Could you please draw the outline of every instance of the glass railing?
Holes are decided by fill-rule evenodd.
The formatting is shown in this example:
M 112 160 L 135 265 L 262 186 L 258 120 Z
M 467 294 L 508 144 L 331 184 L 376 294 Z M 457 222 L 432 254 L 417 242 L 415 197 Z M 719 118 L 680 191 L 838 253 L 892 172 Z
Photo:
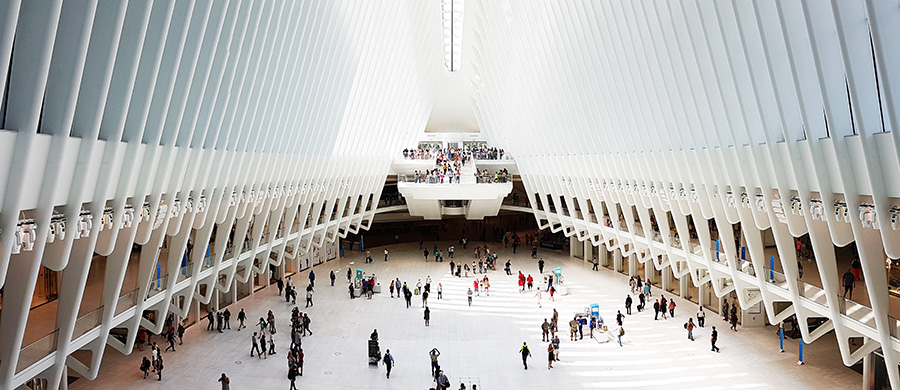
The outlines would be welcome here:
M 204 258 L 201 266 L 203 271 L 204 270 L 212 267 L 214 262 L 215 257 L 215 253 L 210 253 L 210 255 Z
M 862 304 L 842 297 L 838 297 L 840 304 L 840 312 L 845 315 L 871 327 L 875 328 L 875 321 L 872 309 Z
M 187 262 L 185 265 L 180 268 L 176 282 L 177 283 L 189 278 L 192 276 L 193 264 L 192 262 Z
M 116 305 L 115 315 L 118 315 L 129 309 L 137 304 L 138 293 L 138 289 L 134 289 L 124 294 L 118 298 Z
M 167 283 L 168 275 L 164 275 L 158 278 L 154 277 L 151 281 L 147 294 L 147 299 L 148 299 L 160 293 L 167 287 Z
M 755 273 L 755 269 L 753 266 L 752 262 L 745 260 L 742 259 L 740 262 L 741 266 L 740 271 L 751 276 L 756 276 Z
M 78 317 L 75 322 L 72 340 L 74 340 L 83 335 L 92 329 L 99 326 L 102 322 L 103 306 L 97 308 Z
M 890 332 L 891 336 L 896 338 L 900 336 L 900 320 L 897 319 L 889 316 L 888 318 L 890 327 Z
M 55 331 L 27 345 L 21 349 L 18 362 L 16 368 L 17 373 L 29 367 L 57 350 L 58 329 Z
M 817 286 L 802 281 L 798 281 L 798 285 L 800 288 L 800 296 L 810 299 L 823 306 L 827 307 L 827 300 L 825 290 Z
M 765 276 L 766 280 L 770 283 L 778 286 L 782 288 L 787 289 L 787 280 L 784 274 L 780 272 L 776 271 L 769 268 L 766 268 Z

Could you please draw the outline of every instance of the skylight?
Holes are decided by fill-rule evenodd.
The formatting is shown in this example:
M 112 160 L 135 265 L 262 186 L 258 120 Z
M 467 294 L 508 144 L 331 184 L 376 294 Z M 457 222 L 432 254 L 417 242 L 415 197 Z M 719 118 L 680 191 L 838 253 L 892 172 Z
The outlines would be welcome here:
M 461 58 L 463 27 L 463 20 L 464 0 L 441 0 L 442 35 L 443 45 L 444 64 L 448 71 L 453 72 L 459 70 L 461 62 Z

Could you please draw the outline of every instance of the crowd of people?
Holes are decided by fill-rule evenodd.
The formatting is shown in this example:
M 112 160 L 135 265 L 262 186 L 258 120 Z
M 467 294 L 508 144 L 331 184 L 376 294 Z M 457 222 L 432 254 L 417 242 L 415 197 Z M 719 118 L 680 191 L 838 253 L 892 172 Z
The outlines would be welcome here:
M 503 159 L 505 155 L 504 149 L 482 145 L 475 146 L 465 146 L 462 148 L 405 148 L 402 153 L 405 159 L 420 160 L 425 160 L 434 159 L 439 163 L 446 161 L 456 161 L 465 163 L 472 159 L 485 160 L 496 160 Z
M 595 330 L 602 328 L 604 336 L 616 340 L 621 347 L 625 333 L 624 324 L 626 316 L 632 315 L 633 295 L 638 296 L 637 312 L 642 312 L 653 297 L 651 285 L 636 275 L 629 280 L 630 293 L 625 300 L 625 314 L 620 311 L 615 315 L 616 327 L 608 331 L 601 318 L 585 314 L 577 314 L 567 323 L 571 342 L 583 340 L 586 327 L 590 338 L 595 338 Z M 474 280 L 466 292 L 468 305 L 472 306 L 474 296 L 490 296 L 491 281 L 488 274 L 496 270 L 500 256 L 486 244 L 474 246 L 472 263 L 455 257 L 455 245 L 450 245 L 446 248 L 451 276 L 468 278 L 470 272 Z M 429 274 L 411 284 L 394 277 L 387 283 L 391 299 L 403 298 L 407 309 L 412 307 L 414 295 L 420 298 L 424 326 L 430 326 L 431 312 L 429 298 L 443 299 L 443 285 L 434 282 Z M 302 346 L 303 337 L 312 336 L 310 315 L 294 305 L 290 318 L 290 346 L 287 351 L 287 377 L 290 381 L 292 390 L 297 388 L 295 381 L 303 375 L 304 353 Z M 175 350 L 176 343 L 182 345 L 185 328 L 171 313 L 164 323 L 162 335 L 169 345 L 163 352 L 156 342 L 150 343 L 150 355 L 142 358 L 140 368 L 145 379 L 153 372 L 162 380 L 163 362 L 162 353 Z M 276 354 L 277 317 L 270 309 L 266 316 L 260 318 L 252 330 L 249 356 L 264 360 Z M 551 315 L 541 323 L 542 342 L 546 343 L 547 368 L 551 370 L 560 357 L 559 312 L 554 308 Z M 230 323 L 232 312 L 227 308 L 221 311 L 213 309 L 206 313 L 207 331 L 220 333 L 231 330 Z M 371 300 L 377 283 L 374 274 L 355 280 L 349 267 L 346 274 L 352 300 L 358 287 Z M 431 375 L 436 389 L 450 389 L 450 380 L 437 361 L 441 352 L 434 348 L 428 354 L 431 364 Z M 653 302 L 654 320 L 666 320 L 675 317 L 676 302 L 660 294 Z M 695 316 L 688 318 L 684 325 L 689 340 L 694 340 L 694 330 L 705 327 L 706 313 L 701 306 Z M 297 290 L 289 277 L 276 280 L 279 296 L 283 295 L 288 304 L 295 304 Z M 517 270 L 518 289 L 520 293 L 533 290 L 536 280 L 530 273 Z M 419 244 L 426 262 L 431 255 L 435 261 L 443 261 L 445 252 L 436 245 L 428 249 L 423 240 Z M 729 305 L 726 299 L 723 320 L 731 323 L 731 329 L 737 331 L 737 308 L 733 302 Z M 378 360 L 387 370 L 386 377 L 390 378 L 395 359 L 389 349 Z M 306 291 L 306 307 L 311 307 L 316 275 L 310 269 Z M 529 347 L 524 341 L 519 349 L 524 369 L 528 368 L 528 359 L 533 356 Z M 548 292 L 552 301 L 556 289 L 552 286 L 541 286 L 539 279 L 536 297 L 540 308 L 541 293 Z M 142 352 L 151 335 L 142 328 L 137 337 L 137 347 Z M 247 315 L 242 307 L 237 314 L 237 331 L 246 328 Z M 513 242 L 514 248 L 519 242 L 519 235 L 505 234 L 500 241 L 506 246 Z M 710 333 L 711 350 L 717 352 L 718 333 L 714 325 Z M 224 389 L 229 389 L 230 379 L 223 373 L 219 381 Z M 504 263 L 505 275 L 513 276 L 511 259 Z M 545 261 L 541 258 L 536 261 L 539 277 L 543 274 Z M 537 237 L 525 234 L 525 243 L 534 242 Z M 366 263 L 373 262 L 371 252 L 365 251 Z M 335 273 L 331 271 L 329 276 L 334 287 Z M 462 239 L 460 244 L 467 249 L 468 240 Z M 388 262 L 388 253 L 386 248 L 384 261 Z M 377 330 L 372 335 L 377 342 Z
M 652 295 L 651 284 L 645 281 L 638 275 L 630 278 L 628 282 L 631 292 L 625 299 L 625 308 L 628 315 L 632 315 L 633 295 L 637 294 L 638 302 L 636 309 L 639 313 L 646 309 L 647 301 Z M 667 299 L 661 293 L 658 299 L 653 300 L 653 306 L 654 320 L 674 318 L 676 305 L 674 299 Z M 687 337 L 691 342 L 695 340 L 693 332 L 696 327 L 701 328 L 705 327 L 706 313 L 701 305 L 696 314 L 696 323 L 693 317 L 689 317 L 683 326 L 687 333 Z M 729 305 L 727 299 L 723 300 L 723 321 L 729 323 L 732 330 L 737 332 L 738 317 L 736 305 L 732 302 L 729 311 Z M 715 345 L 718 339 L 718 331 L 713 325 L 710 335 L 711 351 L 718 352 L 721 350 Z M 622 327 L 622 313 L 617 316 L 618 325 Z
M 476 172 L 476 181 L 479 183 L 504 183 L 508 182 L 511 176 L 506 168 L 504 168 L 497 171 L 492 174 L 486 169 L 485 169 L 480 172 Z

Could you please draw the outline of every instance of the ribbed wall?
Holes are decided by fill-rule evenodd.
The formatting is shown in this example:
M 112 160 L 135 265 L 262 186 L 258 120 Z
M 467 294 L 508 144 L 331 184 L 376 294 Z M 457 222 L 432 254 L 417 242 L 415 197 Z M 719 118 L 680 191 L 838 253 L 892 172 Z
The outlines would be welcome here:
M 900 5 L 891 1 L 644 1 L 622 0 L 549 2 L 527 1 L 473 1 L 467 9 L 477 9 L 467 20 L 479 30 L 472 56 L 476 71 L 475 104 L 480 126 L 514 155 L 540 225 L 572 235 L 662 269 L 670 267 L 677 278 L 689 277 L 696 286 L 709 282 L 718 297 L 736 291 L 742 308 L 763 301 L 769 322 L 776 323 L 796 313 L 806 343 L 834 330 L 846 365 L 882 346 L 893 388 L 900 388 L 897 320 L 890 317 L 885 258 L 900 258 L 900 166 L 897 152 L 900 145 L 900 50 L 893 42 L 900 34 Z M 834 247 L 856 242 L 872 311 L 862 317 L 842 299 Z M 824 289 L 800 283 L 793 238 L 809 233 Z M 761 233 L 771 227 L 785 274 L 771 283 Z M 752 264 L 737 260 L 732 227 L 739 222 Z M 808 317 L 826 317 L 830 321 L 812 333 L 805 324 Z M 718 256 L 708 226 L 712 220 L 723 244 Z M 863 347 L 851 353 L 848 337 L 868 337 Z M 690 220 L 697 226 L 698 241 L 687 241 Z M 776 312 L 776 302 L 788 303 L 788 309 Z
M 0 143 L 0 286 L 4 287 L 0 339 L 0 388 L 10 389 L 36 376 L 49 379 L 51 388 L 57 388 L 67 365 L 88 378 L 96 377 L 106 344 L 130 354 L 139 325 L 158 332 L 164 324 L 140 318 L 144 310 L 186 315 L 192 298 L 207 304 L 215 291 L 227 292 L 233 286 L 301 254 L 370 225 L 390 163 L 390 156 L 413 142 L 426 123 L 434 97 L 434 69 L 441 69 L 439 6 L 407 0 L 364 1 L 162 0 L 28 1 L 0 1 Z M 63 271 L 55 332 L 26 347 L 21 344 L 40 266 Z M 102 306 L 88 316 L 78 315 L 93 255 L 107 256 Z M 137 292 L 121 291 L 133 244 L 141 245 Z M 156 266 L 163 242 L 168 243 L 166 277 L 156 289 Z M 180 268 L 189 236 L 196 247 L 187 269 Z M 93 351 L 91 362 L 80 362 L 68 356 L 79 348 Z M 127 328 L 127 343 L 108 336 L 112 328 Z M 209 260 L 202 246 L 215 236 Z M 19 242 L 34 232 L 34 245 Z M 237 243 L 227 242 L 233 228 Z

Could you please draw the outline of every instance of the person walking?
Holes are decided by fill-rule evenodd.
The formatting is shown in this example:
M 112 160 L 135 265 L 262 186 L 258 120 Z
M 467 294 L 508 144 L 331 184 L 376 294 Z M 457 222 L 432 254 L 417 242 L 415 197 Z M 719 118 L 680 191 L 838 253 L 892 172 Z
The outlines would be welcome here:
M 646 301 L 645 294 L 642 292 L 640 292 L 638 296 L 639 300 L 639 303 L 637 308 L 640 313 L 645 307 Z
M 736 325 L 737 327 L 738 319 L 736 313 L 732 313 L 730 319 L 731 329 L 737 332 Z
M 622 311 L 617 311 L 616 319 L 617 325 L 621 326 L 623 325 L 624 315 L 620 312 Z
M 351 280 L 352 272 L 350 268 L 348 267 L 346 274 L 347 281 L 350 282 Z
M 853 300 L 852 299 L 852 293 L 855 286 L 855 281 L 856 279 L 850 268 L 842 275 L 842 283 L 844 288 L 843 297 L 846 298 L 849 293 L 849 299 Z
M 430 326 L 430 309 L 426 306 L 425 305 L 424 315 L 425 327 Z
M 282 295 L 285 285 L 283 278 L 278 278 L 276 281 L 276 285 L 278 289 L 278 294 L 276 295 L 280 296 Z
M 618 331 L 617 335 L 617 339 L 620 346 L 620 347 L 624 346 L 622 344 L 622 336 L 624 336 L 625 332 L 623 327 L 621 326 L 620 325 Z
M 625 300 L 625 304 L 626 312 L 628 315 L 631 315 L 631 308 L 633 301 L 631 295 L 628 295 Z
M 723 299 L 722 311 L 721 313 L 723 316 L 723 321 L 728 322 L 729 317 L 728 312 L 729 307 L 727 299 Z
M 676 306 L 674 299 L 670 299 L 668 304 L 668 308 L 670 317 L 674 318 L 674 310 Z
M 394 359 L 392 355 L 391 354 L 389 349 L 387 349 L 383 358 L 383 362 L 386 368 L 386 378 L 390 378 L 391 371 L 394 364 Z
M 387 262 L 388 260 L 388 250 L 386 249 L 384 249 L 384 261 Z
M 442 299 L 442 285 L 443 284 L 439 283 L 437 289 L 437 299 Z
M 429 294 L 428 290 L 427 289 L 422 292 L 422 303 L 423 307 L 427 307 L 427 301 Z
M 175 348 L 175 333 L 174 331 L 170 331 L 166 333 L 166 339 L 169 344 L 169 345 L 165 350 L 165 352 L 167 352 L 171 349 L 174 353 L 176 351 Z
M 716 345 L 717 340 L 718 336 L 718 333 L 715 326 L 712 326 L 711 339 L 710 338 L 711 344 L 711 351 L 718 352 L 720 352 L 719 348 Z
M 523 346 L 520 349 L 520 353 L 522 357 L 523 365 L 525 370 L 527 370 L 527 358 L 531 356 L 531 355 L 530 351 L 525 342 L 523 342 Z
M 467 292 L 468 307 L 469 306 L 471 307 L 472 304 L 473 292 L 471 288 L 469 288 Z
M 539 273 L 543 274 L 544 265 L 545 263 L 543 259 L 541 257 L 540 260 L 538 262 L 539 269 Z
M 309 284 L 310 287 L 314 287 L 315 278 L 316 276 L 313 270 L 310 270 L 308 277 L 310 283 Z
M 306 308 L 313 306 L 313 293 L 311 288 L 307 288 L 306 295 Z
M 700 328 L 704 327 L 705 319 L 706 315 L 704 311 L 702 306 L 701 305 L 697 313 L 697 323 Z
M 391 297 L 392 298 L 394 298 L 395 284 L 393 280 L 392 279 L 389 285 L 389 289 Z
M 547 342 L 550 340 L 550 323 L 548 322 L 546 318 L 545 317 L 543 324 L 541 325 L 542 335 L 542 341 Z
M 688 333 L 688 339 L 692 341 L 694 341 L 694 336 L 693 338 L 692 332 L 694 328 L 694 323 L 692 318 L 689 318 L 687 324 L 686 322 L 684 326 Z
M 225 375 L 227 374 L 223 373 L 222 373 L 220 378 L 218 380 L 219 383 L 221 383 L 221 389 L 224 390 L 230 390 L 230 378 Z
M 206 318 L 208 321 L 207 331 L 212 331 L 214 328 L 215 315 L 213 310 L 210 310 L 207 315 Z
M 861 263 L 858 257 L 852 261 L 851 266 L 852 272 L 854 276 L 855 281 L 859 281 L 860 280 L 861 268 Z
M 412 293 L 407 286 L 404 286 L 404 292 L 403 290 L 405 300 L 406 302 L 406 306 L 408 309 L 411 305 L 411 303 Z
M 533 279 L 531 275 L 529 274 L 527 277 L 526 281 L 527 281 L 528 290 L 532 290 L 533 284 Z
M 336 276 L 333 269 L 332 271 L 331 269 L 329 277 L 330 278 L 331 286 L 334 286 L 336 278 Z
M 592 259 L 593 265 L 592 270 L 597 271 L 598 271 L 599 262 L 597 258 L 596 257 Z
M 310 335 L 314 334 L 312 333 L 309 326 L 311 324 L 311 320 L 309 317 L 308 313 L 304 313 L 301 321 L 303 330 L 303 335 L 305 336 L 307 332 Z

